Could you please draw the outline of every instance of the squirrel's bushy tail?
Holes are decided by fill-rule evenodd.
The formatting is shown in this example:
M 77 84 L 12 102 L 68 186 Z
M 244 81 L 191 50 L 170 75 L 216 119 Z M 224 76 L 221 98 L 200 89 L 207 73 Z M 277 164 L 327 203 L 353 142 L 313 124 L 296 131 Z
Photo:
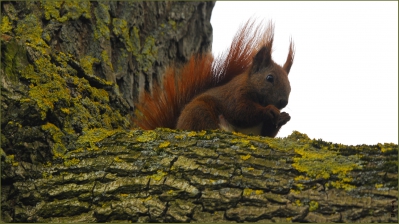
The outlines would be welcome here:
M 271 49 L 272 47 L 274 32 L 274 27 L 271 22 L 265 27 L 262 22 L 255 26 L 255 20 L 249 20 L 238 30 L 229 49 L 214 59 L 211 53 L 193 56 L 180 70 L 170 66 L 165 73 L 162 87 L 157 83 L 153 85 L 152 93 L 144 92 L 142 97 L 136 105 L 135 115 L 133 120 L 135 124 L 144 129 L 153 129 L 160 127 L 175 128 L 180 113 L 186 104 L 187 104 L 197 95 L 208 89 L 227 83 L 236 76 L 243 73 L 251 66 L 253 57 L 263 45 Z

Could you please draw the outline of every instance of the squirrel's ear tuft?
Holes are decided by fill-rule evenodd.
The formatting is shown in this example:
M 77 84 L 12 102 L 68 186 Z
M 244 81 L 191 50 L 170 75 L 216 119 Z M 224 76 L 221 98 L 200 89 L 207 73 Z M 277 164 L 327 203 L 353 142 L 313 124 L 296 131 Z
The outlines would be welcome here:
M 289 52 L 285 63 L 283 67 L 283 68 L 287 73 L 288 75 L 289 73 L 294 60 L 295 51 L 294 46 L 292 39 L 290 41 Z
M 255 73 L 261 70 L 261 69 L 269 66 L 271 62 L 271 49 L 265 46 L 263 46 L 257 53 L 253 59 L 251 74 Z

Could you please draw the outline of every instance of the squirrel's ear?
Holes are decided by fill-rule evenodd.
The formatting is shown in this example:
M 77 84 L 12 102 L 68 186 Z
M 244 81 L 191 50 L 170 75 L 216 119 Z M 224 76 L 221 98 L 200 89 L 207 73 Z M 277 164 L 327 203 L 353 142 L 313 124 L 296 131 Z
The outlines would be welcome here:
M 258 51 L 258 52 L 253 59 L 251 74 L 260 71 L 261 69 L 266 67 L 270 65 L 271 61 L 271 49 L 264 46 Z
M 283 67 L 283 68 L 287 73 L 288 74 L 289 74 L 291 67 L 293 63 L 294 57 L 294 45 L 291 39 L 290 48 L 289 46 L 289 51 L 286 62 L 285 63 Z

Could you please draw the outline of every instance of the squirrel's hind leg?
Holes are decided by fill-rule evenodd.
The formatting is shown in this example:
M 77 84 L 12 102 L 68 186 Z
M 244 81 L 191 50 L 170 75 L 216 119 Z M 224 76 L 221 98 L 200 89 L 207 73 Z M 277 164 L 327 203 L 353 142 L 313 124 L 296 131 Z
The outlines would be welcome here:
M 219 119 L 217 110 L 216 105 L 217 105 L 212 97 L 208 96 L 202 96 L 204 97 L 199 97 L 195 99 L 185 106 L 179 117 L 176 127 L 177 129 L 198 131 L 203 130 L 212 130 L 219 129 Z

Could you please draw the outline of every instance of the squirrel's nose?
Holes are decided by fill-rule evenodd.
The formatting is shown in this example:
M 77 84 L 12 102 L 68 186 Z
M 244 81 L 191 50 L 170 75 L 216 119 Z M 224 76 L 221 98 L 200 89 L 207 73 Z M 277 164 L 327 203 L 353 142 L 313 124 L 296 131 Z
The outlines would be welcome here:
M 282 100 L 279 100 L 277 107 L 280 109 L 284 108 L 288 103 L 288 100 L 284 99 L 280 99 Z

